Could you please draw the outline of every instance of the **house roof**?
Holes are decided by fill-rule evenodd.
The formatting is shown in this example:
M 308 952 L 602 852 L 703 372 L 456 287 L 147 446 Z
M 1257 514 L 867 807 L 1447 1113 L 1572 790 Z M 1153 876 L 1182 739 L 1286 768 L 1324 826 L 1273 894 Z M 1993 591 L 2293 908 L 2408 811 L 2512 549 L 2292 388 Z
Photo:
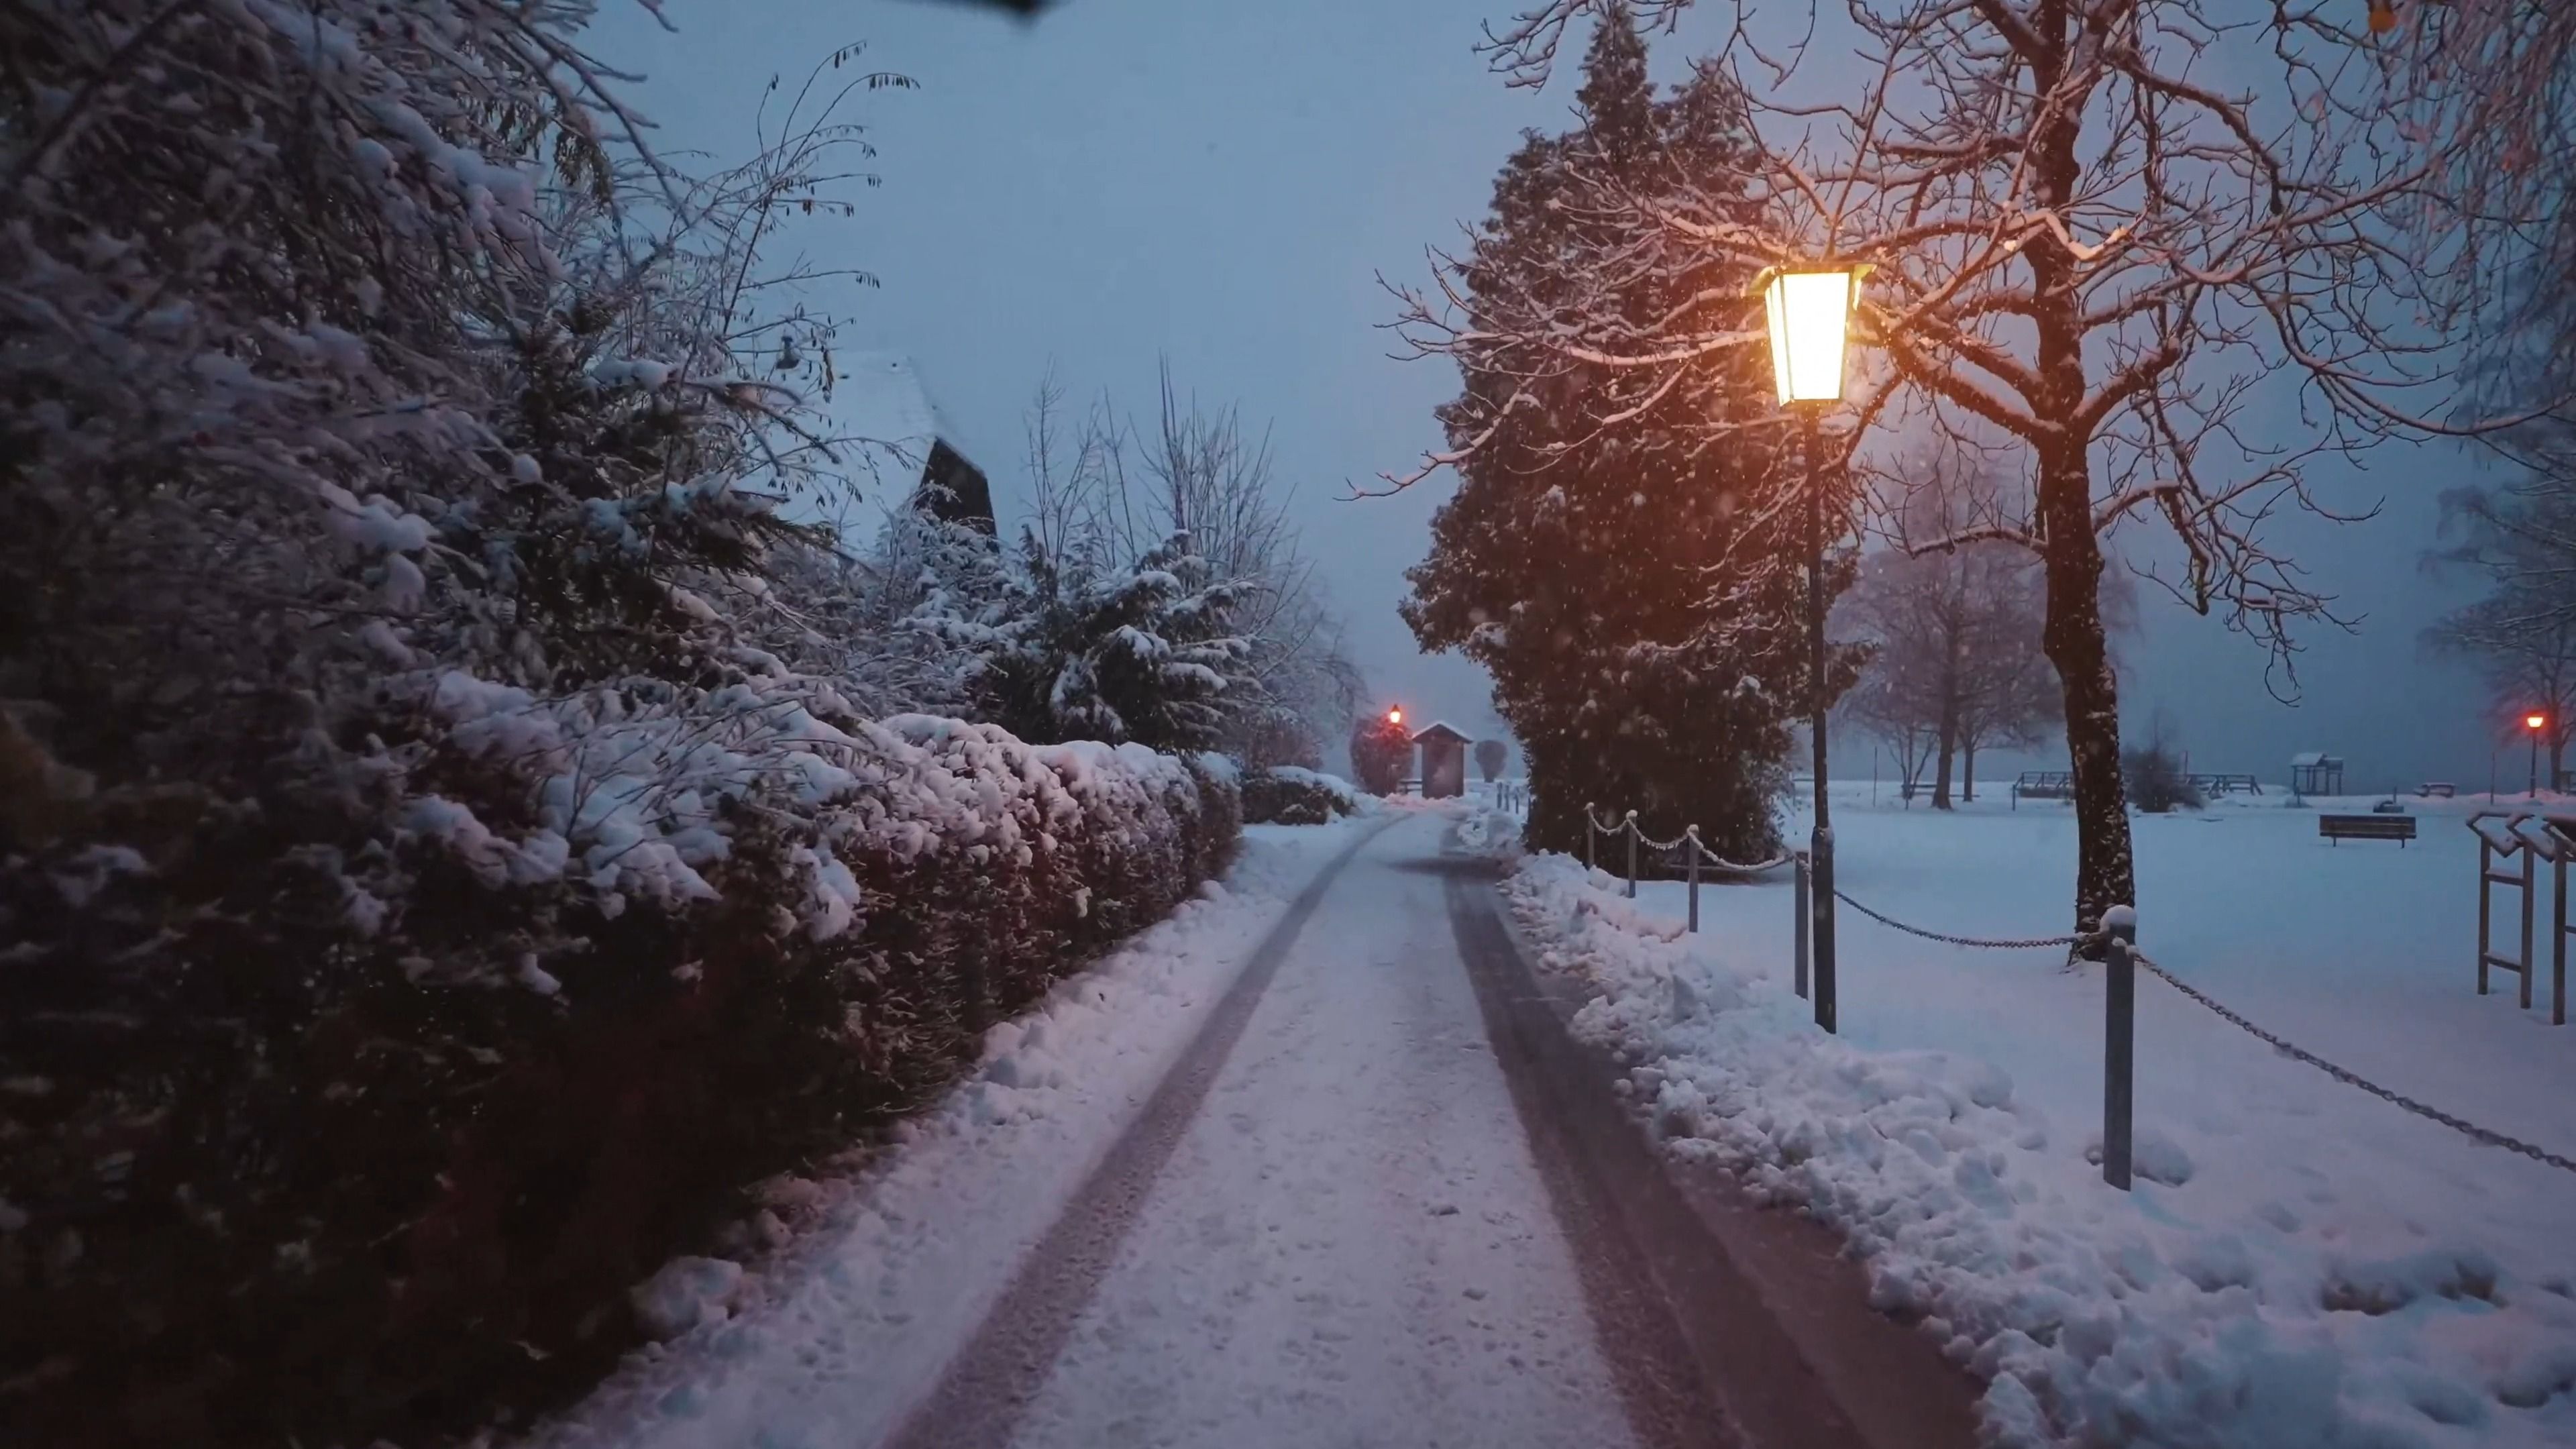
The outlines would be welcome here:
M 1413 742 L 1418 744 L 1428 739 L 1438 736 L 1464 743 L 1470 741 L 1472 737 L 1443 722 L 1436 721 L 1412 736 Z
M 2340 767 L 2343 763 L 2341 759 L 2319 751 L 2309 751 L 2294 755 L 2290 763 L 2293 768 L 2312 768 L 2322 766 Z
M 962 461 L 965 456 L 929 396 L 910 357 L 890 351 L 863 351 L 834 357 L 837 382 L 831 398 L 822 404 L 834 435 L 854 441 L 836 449 L 852 488 L 823 487 L 791 497 L 780 512 L 789 522 L 832 522 L 871 529 L 883 508 L 904 505 L 920 486 L 939 443 Z M 859 508 L 851 508 L 853 488 Z
M 861 441 L 854 460 L 859 467 L 875 470 L 879 482 L 907 490 L 919 480 L 934 443 L 946 435 L 943 423 L 909 358 L 892 352 L 860 352 L 847 358 L 842 368 L 842 380 L 831 409 L 842 433 Z

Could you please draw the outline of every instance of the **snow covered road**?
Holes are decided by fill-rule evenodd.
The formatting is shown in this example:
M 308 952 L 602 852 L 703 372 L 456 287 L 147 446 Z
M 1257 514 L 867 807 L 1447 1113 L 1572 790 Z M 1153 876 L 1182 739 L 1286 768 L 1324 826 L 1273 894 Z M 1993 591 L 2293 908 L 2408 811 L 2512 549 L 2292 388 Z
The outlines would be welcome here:
M 1611 1085 L 1618 1069 L 1572 1043 L 1560 1002 L 1532 979 L 1498 910 L 1493 862 L 1460 850 L 1448 816 L 1405 811 L 1323 827 L 1256 827 L 1229 881 L 1064 986 L 1043 1009 L 994 1031 L 978 1072 L 847 1179 L 775 1184 L 770 1201 L 807 1204 L 764 1262 L 680 1261 L 663 1277 L 708 1296 L 691 1329 L 638 1355 L 587 1404 L 536 1434 L 531 1449 L 1046 1449 L 1083 1445 L 1370 1446 L 1926 1449 L 1969 1442 L 1968 1390 L 1925 1342 L 1869 1312 L 1858 1276 L 1827 1247 L 1745 1249 L 1744 1221 L 1679 1188 Z M 1944 1378 L 1925 1389 L 1900 1360 L 1911 1354 Z
M 1414 819 L 1389 830 L 1363 849 L 1265 979 L 1258 962 L 1238 986 L 1241 1022 L 1222 1004 L 1162 1092 L 1029 1260 L 985 1327 L 898 1441 L 906 1449 L 1048 1449 L 1084 1445 L 1659 1445 L 1733 1442 L 1668 1332 L 1656 1332 L 1653 1295 L 1585 1281 L 1492 1051 L 1452 925 L 1433 819 Z M 1598 1331 L 1586 1294 L 1623 1303 Z

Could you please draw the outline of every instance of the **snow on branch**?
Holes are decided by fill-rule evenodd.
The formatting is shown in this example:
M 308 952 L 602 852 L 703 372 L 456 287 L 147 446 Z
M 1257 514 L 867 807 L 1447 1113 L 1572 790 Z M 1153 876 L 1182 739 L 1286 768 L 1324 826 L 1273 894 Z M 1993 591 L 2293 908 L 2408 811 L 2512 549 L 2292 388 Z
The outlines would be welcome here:
M 1434 257 L 1431 287 L 1391 287 L 1409 356 L 1450 359 L 1495 406 L 1386 484 L 1400 489 L 1491 446 L 1516 407 L 1565 405 L 1558 373 L 1631 379 L 1584 404 L 1597 437 L 1615 440 L 1645 399 L 1707 396 L 1717 374 L 1768 364 L 1759 304 L 1718 284 L 1782 264 L 1849 262 L 1872 266 L 1854 325 L 1853 392 L 1870 427 L 1958 441 L 2003 433 L 2031 451 L 2050 502 L 2028 528 L 1983 522 L 1974 537 L 2030 543 L 2152 519 L 2171 531 L 2186 563 L 2170 583 L 2194 607 L 2222 612 L 2287 660 L 2292 625 L 2337 616 L 2263 533 L 2283 507 L 2320 512 L 2302 470 L 2322 452 L 2354 453 L 2391 438 L 2498 434 L 2547 406 L 2466 418 L 2457 407 L 2471 351 L 2440 324 L 2455 313 L 2466 243 L 2434 223 L 2457 209 L 2416 111 L 2356 101 L 2394 62 L 2315 7 L 2255 15 L 2220 0 L 2069 0 L 2040 8 L 1991 0 L 1845 0 L 1839 19 L 1860 65 L 1821 103 L 1795 74 L 1816 18 L 1755 19 L 1734 6 L 1697 73 L 1742 126 L 1742 142 L 1723 170 L 1669 165 L 1642 182 L 1634 169 L 1591 165 L 1582 135 L 1564 143 L 1575 194 L 1550 203 L 1567 234 L 1587 239 L 1570 268 L 1531 280 L 1497 264 L 1482 245 Z M 1512 85 L 1544 84 L 1570 27 L 1603 14 L 1614 0 L 1551 0 L 1488 29 L 1485 54 Z M 2307 440 L 2256 435 L 2250 401 L 2273 376 L 2300 382 L 2324 415 Z M 1696 427 L 1698 448 L 1777 434 L 1777 416 L 1711 406 Z M 1687 1 L 1634 0 L 1636 21 L 1669 30 Z M 1635 305 L 1643 277 L 1674 301 L 1648 313 Z

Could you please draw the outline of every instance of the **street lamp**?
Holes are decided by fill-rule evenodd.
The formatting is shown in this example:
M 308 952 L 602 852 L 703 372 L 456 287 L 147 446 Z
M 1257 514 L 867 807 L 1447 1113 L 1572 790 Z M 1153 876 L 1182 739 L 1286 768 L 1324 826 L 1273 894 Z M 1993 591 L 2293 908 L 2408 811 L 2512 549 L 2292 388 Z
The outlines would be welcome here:
M 1400 726 L 1403 718 L 1403 710 L 1399 707 L 1390 707 L 1387 713 L 1387 721 L 1390 726 Z
M 1818 413 L 1841 399 L 1850 321 L 1865 267 L 1779 269 L 1768 274 L 1762 287 L 1779 404 L 1797 410 L 1803 460 L 1808 473 L 1808 628 L 1811 650 L 1810 710 L 1814 793 L 1810 898 L 1815 1020 L 1827 1032 L 1836 1031 L 1833 841 L 1829 814 L 1824 559 L 1823 479 L 1819 468 Z
M 2525 715 L 2523 722 L 2531 741 L 2531 756 L 2529 794 L 2536 801 L 2537 793 L 2537 770 L 2538 752 L 2542 734 L 2547 724 L 2547 715 L 2535 711 Z

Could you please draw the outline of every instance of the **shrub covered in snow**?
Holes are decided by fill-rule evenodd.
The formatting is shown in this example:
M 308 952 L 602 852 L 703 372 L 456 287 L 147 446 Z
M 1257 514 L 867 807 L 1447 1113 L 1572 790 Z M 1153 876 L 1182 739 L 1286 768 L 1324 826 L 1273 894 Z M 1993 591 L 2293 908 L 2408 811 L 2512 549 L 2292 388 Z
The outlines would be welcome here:
M 1359 813 L 1360 797 L 1349 783 L 1337 777 L 1292 766 L 1279 766 L 1247 772 L 1242 785 L 1243 808 L 1246 822 L 1300 825 L 1324 824 L 1338 817 Z
M 2 910 L 26 936 L 10 968 L 12 1133 L 0 1199 L 18 1205 L 0 1265 L 11 1308 L 0 1338 L 12 1361 L 64 1363 L 36 1405 L 81 1420 L 175 1374 L 194 1386 L 150 1401 L 191 1437 L 217 1421 L 263 1436 L 468 1428 L 475 1405 L 523 1398 L 630 1341 L 628 1287 L 701 1238 L 740 1185 L 846 1142 L 971 1064 L 982 1033 L 1108 944 L 1164 915 L 1225 863 L 1239 830 L 1240 799 L 1222 769 L 1125 746 L 1026 746 L 996 728 L 927 716 L 855 719 L 814 686 L 759 680 L 659 710 L 605 696 L 548 701 L 450 676 L 435 695 L 482 754 L 441 763 L 440 790 L 413 796 L 392 832 L 345 852 L 309 842 L 280 859 L 266 821 L 204 822 L 173 869 L 121 855 L 42 878 L 12 873 Z M 180 967 L 119 971 L 151 932 Z M 139 1422 L 81 1425 L 83 1443 L 149 1437 Z M 207 879 L 230 889 L 182 913 Z
M 694 178 L 654 159 L 577 44 L 588 3 L 469 0 L 87 0 L 0 9 L 13 84 L 0 91 L 0 862 L 0 1418 L 35 1443 L 416 1442 L 580 1380 L 631 1341 L 628 1288 L 703 1234 L 738 1186 L 850 1135 L 947 1080 L 992 1020 L 1187 895 L 1232 849 L 1240 806 L 1223 770 L 1130 746 L 1031 745 L 992 727 L 899 712 L 972 693 L 954 653 L 886 647 L 976 622 L 1009 589 L 961 539 L 923 536 L 917 597 L 862 596 L 817 496 L 849 493 L 852 443 L 824 435 L 832 334 L 755 248 L 809 217 L 849 211 L 829 189 L 858 133 L 806 106 L 741 170 Z M 1229 635 L 1182 556 L 1111 603 L 1099 696 L 1186 743 Z M 1180 680 L 1177 699 L 1135 704 L 1118 691 L 1156 669 Z

